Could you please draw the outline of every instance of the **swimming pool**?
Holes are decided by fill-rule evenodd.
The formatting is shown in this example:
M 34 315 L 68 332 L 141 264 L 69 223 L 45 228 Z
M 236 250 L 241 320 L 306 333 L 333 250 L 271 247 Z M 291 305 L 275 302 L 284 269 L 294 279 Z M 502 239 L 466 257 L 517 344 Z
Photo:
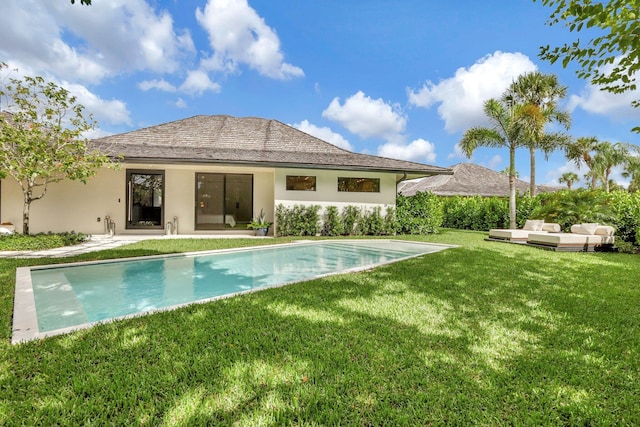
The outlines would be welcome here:
M 18 268 L 14 314 L 13 342 L 62 333 L 90 326 L 97 323 L 229 296 L 333 274 L 356 271 L 445 249 L 451 246 L 392 240 L 307 241 L 307 242 L 219 251 L 84 263 Z

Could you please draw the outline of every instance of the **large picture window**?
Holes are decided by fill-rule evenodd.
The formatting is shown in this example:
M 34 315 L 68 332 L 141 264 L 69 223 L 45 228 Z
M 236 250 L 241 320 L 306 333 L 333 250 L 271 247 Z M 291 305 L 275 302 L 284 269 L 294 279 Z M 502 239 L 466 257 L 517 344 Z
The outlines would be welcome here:
M 316 176 L 294 176 L 286 175 L 286 190 L 291 191 L 316 191 Z
M 380 192 L 380 178 L 362 178 L 342 177 L 338 177 L 338 192 Z

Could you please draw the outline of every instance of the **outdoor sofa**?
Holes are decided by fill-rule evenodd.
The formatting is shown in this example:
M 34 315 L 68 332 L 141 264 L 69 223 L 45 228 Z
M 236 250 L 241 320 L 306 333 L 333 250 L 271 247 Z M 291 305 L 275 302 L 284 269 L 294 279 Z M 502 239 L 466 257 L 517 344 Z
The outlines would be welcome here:
M 595 223 L 573 224 L 570 233 L 534 233 L 530 234 L 526 244 L 546 249 L 557 251 L 613 251 L 615 241 L 614 228 L 610 226 L 602 225 Z
M 545 223 L 544 220 L 527 220 L 523 228 L 521 229 L 491 229 L 489 232 L 489 236 L 487 240 L 526 244 L 531 233 L 539 234 L 558 233 L 561 231 L 560 225 L 555 223 Z

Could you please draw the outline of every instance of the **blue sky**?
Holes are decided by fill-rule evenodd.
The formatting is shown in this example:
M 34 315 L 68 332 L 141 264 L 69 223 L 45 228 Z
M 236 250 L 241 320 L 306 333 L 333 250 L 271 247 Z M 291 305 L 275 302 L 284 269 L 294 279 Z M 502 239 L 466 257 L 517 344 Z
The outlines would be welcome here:
M 613 142 L 624 141 L 640 145 L 640 137 L 630 131 L 640 120 L 640 110 L 631 109 L 629 102 L 640 94 L 610 95 L 576 78 L 573 65 L 567 69 L 538 60 L 539 46 L 572 41 L 575 36 L 562 27 L 545 25 L 551 10 L 532 0 L 446 1 L 403 0 L 185 0 L 179 1 L 95 0 L 90 8 L 64 0 L 4 0 L 0 22 L 0 59 L 10 65 L 12 75 L 41 75 L 71 90 L 100 124 L 95 136 L 118 133 L 202 114 L 264 117 L 279 120 L 349 150 L 443 166 L 470 161 L 501 171 L 508 165 L 508 153 L 503 149 L 480 149 L 468 160 L 455 148 L 466 128 L 488 124 L 481 110 L 484 99 L 499 97 L 516 75 L 533 70 L 556 74 L 570 94 L 560 105 L 573 114 L 572 136 L 593 136 Z M 572 170 L 582 174 L 557 151 L 546 161 L 538 154 L 537 183 L 556 184 L 561 173 Z M 528 152 L 520 150 L 515 163 L 521 179 L 529 179 Z

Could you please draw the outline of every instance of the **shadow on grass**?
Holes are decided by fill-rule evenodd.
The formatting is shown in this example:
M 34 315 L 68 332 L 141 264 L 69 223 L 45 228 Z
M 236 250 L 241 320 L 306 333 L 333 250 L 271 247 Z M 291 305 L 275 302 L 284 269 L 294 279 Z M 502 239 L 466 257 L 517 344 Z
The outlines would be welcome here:
M 101 326 L 93 329 L 2 350 L 0 422 L 4 424 L 65 422 L 71 425 L 93 423 L 168 425 L 231 424 L 251 425 L 312 423 L 333 425 L 498 424 L 635 424 L 640 420 L 637 352 L 640 348 L 638 290 L 634 277 L 640 277 L 640 267 L 621 255 L 559 254 L 508 245 L 477 243 L 433 254 L 357 274 L 342 275 Z

